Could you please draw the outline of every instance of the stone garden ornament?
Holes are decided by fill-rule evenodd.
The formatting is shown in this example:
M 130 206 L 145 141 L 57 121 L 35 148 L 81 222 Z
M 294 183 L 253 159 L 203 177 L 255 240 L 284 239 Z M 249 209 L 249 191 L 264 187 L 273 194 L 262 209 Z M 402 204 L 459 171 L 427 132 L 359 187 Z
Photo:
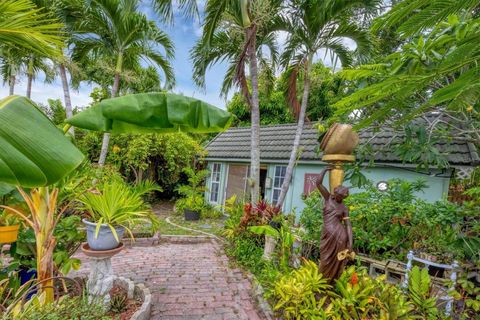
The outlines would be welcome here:
M 322 160 L 333 165 L 323 170 L 317 182 L 317 187 L 324 199 L 323 218 L 323 227 L 321 236 L 320 255 L 320 270 L 325 277 L 332 280 L 338 278 L 342 273 L 348 258 L 353 260 L 355 256 L 352 248 L 353 242 L 353 236 L 348 207 L 342 202 L 349 194 L 348 188 L 342 185 L 344 178 L 344 171 L 343 166 L 345 162 L 352 162 L 356 158 L 352 155 L 353 149 L 357 146 L 359 139 L 357 133 L 353 131 L 351 125 L 335 123 L 327 132 L 320 143 L 320 147 L 323 151 L 323 155 Z M 327 170 L 329 173 L 329 191 L 323 184 L 323 180 Z

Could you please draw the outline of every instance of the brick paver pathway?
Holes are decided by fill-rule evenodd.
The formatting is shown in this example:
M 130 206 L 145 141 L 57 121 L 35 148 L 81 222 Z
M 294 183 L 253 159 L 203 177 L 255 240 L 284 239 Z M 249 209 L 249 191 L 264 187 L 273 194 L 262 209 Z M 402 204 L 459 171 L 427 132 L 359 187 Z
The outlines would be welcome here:
M 169 319 L 173 320 L 182 319 L 247 319 L 251 320 L 263 319 L 255 307 L 254 299 L 251 295 L 251 284 L 239 269 L 231 269 L 220 245 L 214 239 L 201 242 L 189 243 L 182 243 L 167 241 L 154 246 L 139 247 L 127 247 L 120 253 L 112 258 L 112 264 L 114 271 L 117 275 L 129 278 L 136 282 L 142 282 L 151 290 L 153 301 L 151 319 Z M 88 274 L 88 263 L 85 256 L 80 253 L 76 255 L 84 262 L 79 272 L 83 274 Z

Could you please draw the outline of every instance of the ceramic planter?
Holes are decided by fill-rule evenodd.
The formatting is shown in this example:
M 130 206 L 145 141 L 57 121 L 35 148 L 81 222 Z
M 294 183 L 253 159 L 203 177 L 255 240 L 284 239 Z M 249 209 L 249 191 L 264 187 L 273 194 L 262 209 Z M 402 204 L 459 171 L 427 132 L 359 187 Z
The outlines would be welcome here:
M 20 225 L 14 225 L 10 226 L 0 226 L 0 243 L 4 244 L 16 242 L 18 237 L 19 229 Z
M 87 242 L 91 250 L 103 251 L 115 249 L 119 246 L 120 242 L 116 240 L 110 228 L 107 224 L 102 224 L 100 227 L 99 232 L 97 237 L 95 237 L 96 231 L 97 223 L 93 223 L 83 218 L 82 222 L 86 225 L 87 237 Z M 115 229 L 117 233 L 118 239 L 121 240 L 123 236 L 125 229 L 124 227 L 116 226 Z
M 186 221 L 198 221 L 200 218 L 200 211 L 192 210 L 188 209 L 184 209 L 184 217 Z

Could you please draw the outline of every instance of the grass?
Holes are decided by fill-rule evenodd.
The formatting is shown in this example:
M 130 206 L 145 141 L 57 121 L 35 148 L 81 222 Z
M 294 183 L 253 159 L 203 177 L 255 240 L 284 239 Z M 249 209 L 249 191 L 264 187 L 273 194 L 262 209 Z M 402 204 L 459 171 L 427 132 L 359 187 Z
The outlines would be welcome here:
M 224 221 L 222 218 L 203 218 L 197 221 L 185 221 L 184 217 L 179 215 L 175 215 L 170 217 L 170 221 L 176 224 L 189 228 L 213 234 L 218 236 L 222 236 Z M 194 234 L 199 235 L 199 232 Z M 185 232 L 189 232 L 186 229 Z

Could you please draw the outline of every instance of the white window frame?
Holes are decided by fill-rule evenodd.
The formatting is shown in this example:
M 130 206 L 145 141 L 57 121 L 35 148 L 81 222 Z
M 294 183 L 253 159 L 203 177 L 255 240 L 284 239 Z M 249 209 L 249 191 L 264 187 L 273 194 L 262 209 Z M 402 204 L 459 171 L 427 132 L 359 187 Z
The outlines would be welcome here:
M 211 168 L 210 182 L 209 191 L 210 189 L 209 198 L 209 202 L 212 203 L 218 204 L 219 203 L 220 195 L 221 189 L 220 191 L 221 184 L 221 180 L 222 164 L 220 163 L 214 162 L 216 163 L 212 163 Z M 218 188 L 216 194 L 216 201 L 212 200 L 213 190 L 213 184 L 218 184 Z M 215 178 L 218 173 L 218 179 L 213 179 Z M 216 171 L 216 166 L 218 169 L 218 171 Z
M 285 178 L 287 166 L 283 165 L 275 165 L 274 168 L 273 177 L 272 188 L 271 203 L 274 205 L 276 205 L 276 201 L 274 201 L 274 195 L 276 190 L 279 191 L 278 196 L 279 197 L 283 183 Z M 277 176 L 277 168 L 285 168 L 284 175 Z M 280 178 L 281 180 L 280 184 L 279 186 L 275 186 L 275 184 L 276 178 Z

